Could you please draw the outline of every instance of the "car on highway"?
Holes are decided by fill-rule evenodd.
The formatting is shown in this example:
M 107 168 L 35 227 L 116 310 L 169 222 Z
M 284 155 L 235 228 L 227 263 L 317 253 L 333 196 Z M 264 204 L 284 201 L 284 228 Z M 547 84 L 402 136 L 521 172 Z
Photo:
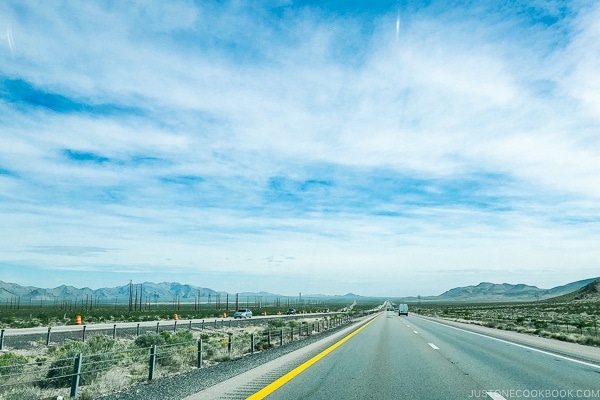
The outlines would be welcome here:
M 246 309 L 241 309 L 237 310 L 234 314 L 234 319 L 240 318 L 251 318 L 252 316 L 252 312 L 250 309 L 244 308 Z
M 287 311 L 287 315 L 295 315 L 297 313 L 295 309 L 293 308 L 289 308 Z

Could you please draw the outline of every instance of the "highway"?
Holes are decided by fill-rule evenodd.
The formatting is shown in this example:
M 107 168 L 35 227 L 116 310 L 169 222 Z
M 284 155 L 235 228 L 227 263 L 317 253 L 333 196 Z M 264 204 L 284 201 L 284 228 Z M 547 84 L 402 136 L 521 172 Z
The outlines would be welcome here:
M 600 398 L 600 359 L 596 348 L 590 348 L 591 361 L 584 361 L 477 333 L 472 332 L 413 315 L 399 317 L 396 313 L 385 311 L 358 331 L 340 340 L 331 348 L 301 363 L 291 363 L 288 371 L 282 373 L 272 372 L 267 364 L 238 378 L 239 388 L 235 380 L 221 385 L 227 388 L 226 398 L 309 399 L 445 399 L 551 399 Z M 210 398 L 201 392 L 189 399 Z

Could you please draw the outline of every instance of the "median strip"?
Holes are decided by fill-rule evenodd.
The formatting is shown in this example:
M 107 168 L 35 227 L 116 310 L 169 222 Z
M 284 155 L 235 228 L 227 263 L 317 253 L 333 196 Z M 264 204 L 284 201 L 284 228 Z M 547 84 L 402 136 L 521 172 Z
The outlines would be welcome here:
M 262 399 L 269 395 L 291 380 L 302 372 L 307 369 L 333 351 L 369 325 L 381 314 L 380 314 L 375 317 L 351 333 L 320 353 L 286 374 L 282 376 L 262 389 L 247 398 L 247 400 L 253 400 Z

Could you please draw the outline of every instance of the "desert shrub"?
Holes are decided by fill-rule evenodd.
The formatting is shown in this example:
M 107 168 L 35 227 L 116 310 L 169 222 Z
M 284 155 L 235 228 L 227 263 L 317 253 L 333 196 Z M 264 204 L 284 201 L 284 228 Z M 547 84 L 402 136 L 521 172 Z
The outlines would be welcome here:
M 96 396 L 90 398 L 98 397 L 97 395 L 114 393 L 124 389 L 130 385 L 132 380 L 129 371 L 121 367 L 117 367 L 108 371 L 103 375 L 97 378 L 94 382 L 87 386 L 86 390 L 96 395 Z M 147 371 L 145 371 L 147 375 Z
M 74 359 L 77 353 L 81 352 L 84 347 L 83 343 L 79 342 L 66 342 L 64 347 L 55 353 L 58 358 L 51 362 L 49 369 L 46 375 L 46 380 L 40 382 L 39 385 L 44 388 L 53 387 L 67 387 L 70 385 L 71 375 L 73 371 Z M 74 344 L 76 343 L 81 343 L 81 346 Z
M 0 375 L 6 375 L 20 373 L 23 369 L 25 364 L 29 362 L 28 358 L 24 356 L 9 352 L 5 352 L 7 353 L 0 354 Z
M 192 345 L 194 338 L 192 332 L 188 330 L 182 330 L 174 333 L 163 331 L 158 334 L 154 333 L 147 333 L 136 338 L 135 343 L 138 347 L 147 348 L 153 345 L 157 345 L 157 364 L 175 369 L 180 368 L 182 365 L 189 364 L 195 349 L 190 349 L 186 344 Z
M 69 341 L 62 346 L 54 350 L 54 357 L 57 357 L 51 364 L 46 376 L 46 380 L 39 383 L 43 387 L 64 387 L 70 385 L 71 377 L 73 370 L 75 356 L 80 352 L 82 355 L 82 360 L 80 384 L 87 384 L 92 381 L 100 374 L 99 370 L 108 368 L 113 361 L 114 352 L 121 349 L 120 342 L 105 335 L 94 335 L 87 342 Z
M 173 334 L 166 332 L 161 333 L 164 334 L 165 338 L 167 344 L 180 344 L 193 341 L 194 340 L 193 333 L 188 330 L 181 330 Z
M 114 351 L 117 346 L 118 342 L 110 337 L 105 335 L 95 335 L 90 338 L 86 343 L 86 350 L 85 348 L 86 353 L 100 353 Z
M 135 341 L 135 345 L 142 348 L 146 348 L 150 347 L 154 345 L 160 346 L 165 344 L 166 340 L 164 336 L 160 334 L 154 333 L 147 333 L 137 337 Z
M 580 339 L 579 343 L 586 345 L 599 346 L 600 346 L 600 338 L 596 337 L 589 336 L 585 336 Z
M 273 319 L 269 320 L 268 325 L 271 328 L 278 328 L 285 327 L 287 324 L 286 320 L 279 318 L 275 318 L 277 319 Z

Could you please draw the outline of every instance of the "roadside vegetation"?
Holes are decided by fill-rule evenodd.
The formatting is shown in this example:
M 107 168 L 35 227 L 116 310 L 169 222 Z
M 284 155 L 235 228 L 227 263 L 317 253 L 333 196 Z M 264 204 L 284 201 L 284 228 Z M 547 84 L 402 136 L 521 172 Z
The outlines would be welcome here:
M 547 300 L 543 301 L 516 303 L 477 303 L 413 304 L 411 309 L 418 314 L 442 318 L 500 329 L 519 332 L 592 346 L 600 346 L 599 326 L 600 322 L 600 302 L 595 300 L 583 301 L 557 301 Z
M 156 352 L 155 364 L 152 380 L 198 368 L 199 359 L 203 368 L 274 347 L 288 344 L 336 327 L 363 313 L 370 305 L 354 308 L 349 314 L 313 315 L 304 310 L 293 318 L 276 318 L 260 321 L 253 319 L 243 324 L 208 324 L 202 328 L 196 326 L 191 329 L 185 323 L 176 331 L 146 329 L 138 334 L 131 334 L 115 337 L 111 335 L 90 331 L 86 339 L 54 342 L 47 346 L 44 341 L 32 343 L 26 349 L 11 349 L 8 341 L 0 355 L 0 400 L 55 399 L 60 396 L 67 398 L 71 389 L 75 358 L 81 353 L 81 375 L 78 399 L 91 399 L 102 395 L 116 392 L 149 379 L 149 359 L 154 348 Z M 20 309 L 7 316 L 2 312 L 3 325 L 22 326 L 25 319 L 36 318 L 35 327 L 55 320 L 60 324 L 73 324 L 73 316 L 48 313 L 42 318 L 39 311 Z M 107 309 L 93 311 L 97 322 L 145 321 L 155 319 L 173 319 L 172 309 L 146 314 L 140 312 L 136 315 L 112 313 Z M 212 311 L 184 310 L 183 304 L 179 310 L 181 319 L 223 316 L 224 310 Z M 271 311 L 275 315 L 279 310 L 264 308 L 260 313 Z M 89 324 L 89 315 L 82 312 L 85 321 Z M 201 339 L 201 359 L 198 351 Z

